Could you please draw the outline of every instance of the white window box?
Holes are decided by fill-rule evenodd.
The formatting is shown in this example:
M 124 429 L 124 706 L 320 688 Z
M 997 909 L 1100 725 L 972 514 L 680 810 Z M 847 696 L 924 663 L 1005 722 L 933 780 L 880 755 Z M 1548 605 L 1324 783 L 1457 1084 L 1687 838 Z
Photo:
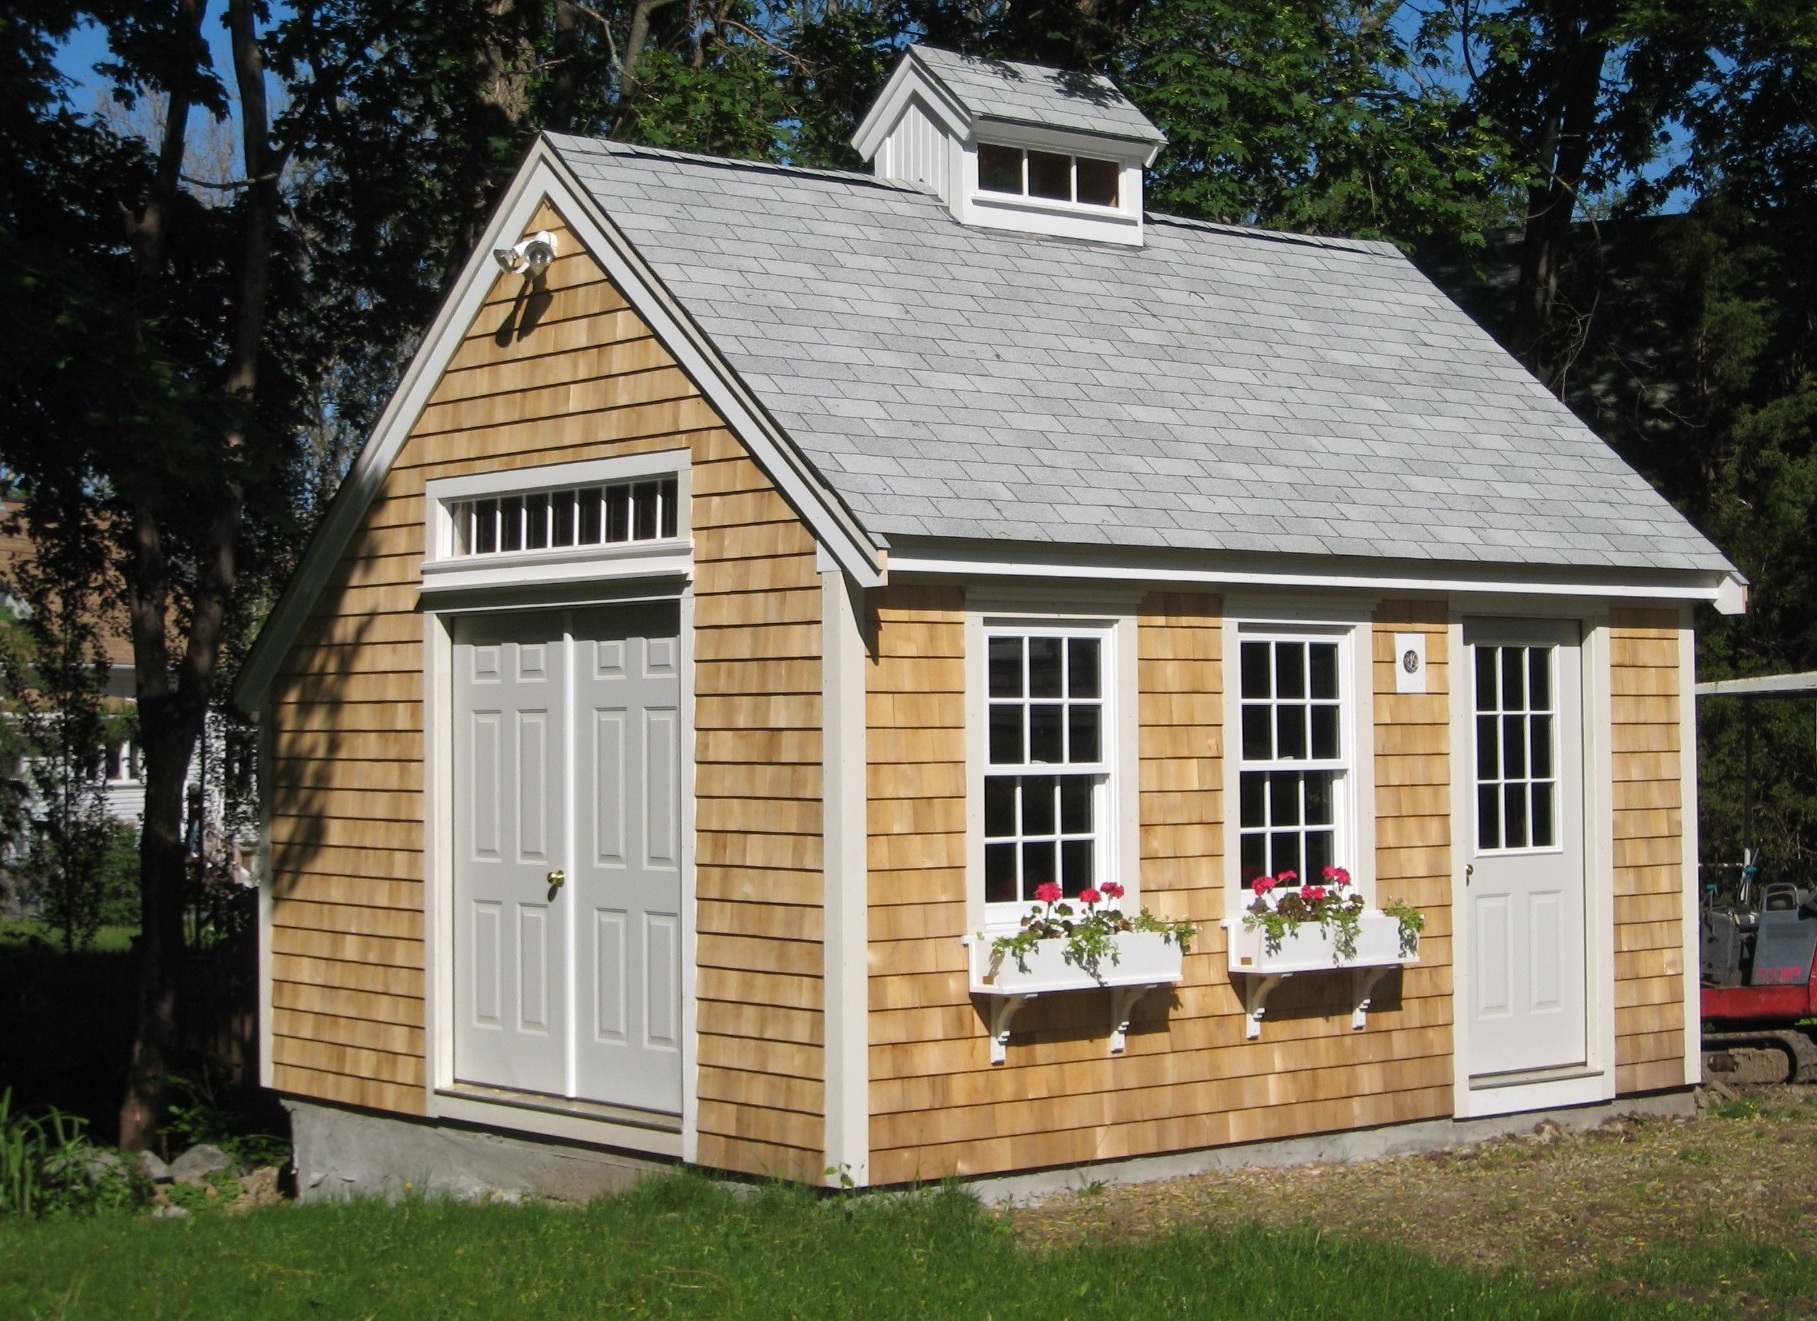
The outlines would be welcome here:
M 1043 940 L 1019 963 L 1015 956 L 994 954 L 990 935 L 968 937 L 970 992 L 990 998 L 991 1063 L 1004 1063 L 1013 1017 L 1030 1000 L 1045 994 L 1106 988 L 1111 991 L 1110 1054 L 1123 1052 L 1128 1023 L 1134 1004 L 1150 990 L 1181 981 L 1183 951 L 1158 932 L 1120 932 L 1111 937 L 1118 956 L 1115 962 L 1102 960 L 1095 974 L 1064 959 L 1064 939 Z
M 1321 924 L 1307 922 L 1285 935 L 1278 950 L 1270 952 L 1265 929 L 1245 926 L 1240 916 L 1231 923 L 1229 949 L 1230 971 L 1243 997 L 1247 1020 L 1246 1037 L 1258 1038 L 1267 998 L 1281 981 L 1296 974 L 1336 971 L 1349 975 L 1352 994 L 1352 1027 L 1358 1031 L 1364 1026 L 1374 986 L 1390 968 L 1417 962 L 1418 933 L 1411 936 L 1404 954 L 1400 921 L 1376 909 L 1367 909 L 1361 914 L 1355 954 L 1347 959 L 1337 952 L 1330 929 Z

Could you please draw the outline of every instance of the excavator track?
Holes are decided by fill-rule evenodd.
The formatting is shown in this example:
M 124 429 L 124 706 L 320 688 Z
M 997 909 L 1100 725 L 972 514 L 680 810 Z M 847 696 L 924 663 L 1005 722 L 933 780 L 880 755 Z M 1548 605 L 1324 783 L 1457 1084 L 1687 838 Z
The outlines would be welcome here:
M 1804 1032 L 1794 1029 L 1760 1029 L 1722 1032 L 1706 1031 L 1703 1036 L 1703 1057 L 1705 1074 L 1740 1083 L 1817 1083 L 1817 1042 Z

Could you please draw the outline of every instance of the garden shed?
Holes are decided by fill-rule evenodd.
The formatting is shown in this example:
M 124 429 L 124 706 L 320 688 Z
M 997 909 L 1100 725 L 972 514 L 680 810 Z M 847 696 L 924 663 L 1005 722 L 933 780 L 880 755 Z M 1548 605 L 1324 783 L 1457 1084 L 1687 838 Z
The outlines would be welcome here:
M 531 150 L 251 654 L 238 694 L 260 717 L 267 820 L 262 937 L 265 1082 L 293 1103 L 304 1191 L 549 1182 L 598 1160 L 676 1160 L 745 1174 L 868 1185 L 1157 1159 L 1362 1130 L 1441 1132 L 1466 1120 L 1679 1094 L 1698 1081 L 1691 609 L 1742 607 L 1737 573 L 1687 522 L 1389 245 L 1184 221 L 1146 213 L 1141 188 L 1163 137 L 1107 81 L 911 47 L 854 139 L 875 175 L 778 167 L 546 134 Z M 1133 931 L 1096 965 L 992 952 L 1054 885 L 1066 899 L 1197 926 L 1188 948 Z M 1364 906 L 1349 949 L 1270 941 L 1244 914 L 1337 868 Z M 1418 913 L 1417 947 L 1383 908 Z

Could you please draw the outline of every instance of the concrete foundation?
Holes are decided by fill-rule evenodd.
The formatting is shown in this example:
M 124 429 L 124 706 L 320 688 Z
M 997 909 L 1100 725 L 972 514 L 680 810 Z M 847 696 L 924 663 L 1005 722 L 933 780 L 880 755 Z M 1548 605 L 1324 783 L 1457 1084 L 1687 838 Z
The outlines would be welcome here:
M 1464 1120 L 1438 1119 L 1383 1127 L 1199 1150 L 1190 1152 L 975 1179 L 964 1184 L 987 1204 L 1029 1202 L 1094 1184 L 1132 1184 L 1231 1169 L 1361 1161 L 1393 1156 L 1420 1154 L 1464 1146 L 1492 1138 L 1527 1133 L 1548 1120 L 1565 1129 L 1589 1129 L 1619 1115 L 1690 1117 L 1697 1112 L 1695 1092 L 1685 1091 L 1619 1099 L 1609 1103 Z
M 593 1147 L 490 1132 L 476 1128 L 352 1110 L 287 1098 L 284 1102 L 291 1116 L 299 1202 L 317 1202 L 367 1198 L 535 1199 L 577 1204 L 627 1188 L 640 1179 L 673 1167 L 662 1162 Z

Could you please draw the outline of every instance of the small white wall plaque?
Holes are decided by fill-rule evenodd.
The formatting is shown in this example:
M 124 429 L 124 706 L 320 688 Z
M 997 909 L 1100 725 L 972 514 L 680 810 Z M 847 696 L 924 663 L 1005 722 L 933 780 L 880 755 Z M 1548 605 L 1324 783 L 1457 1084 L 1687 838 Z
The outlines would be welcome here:
M 1426 664 L 1426 635 L 1422 633 L 1395 633 L 1394 640 L 1396 661 L 1395 666 L 1396 693 L 1423 694 L 1427 692 Z

